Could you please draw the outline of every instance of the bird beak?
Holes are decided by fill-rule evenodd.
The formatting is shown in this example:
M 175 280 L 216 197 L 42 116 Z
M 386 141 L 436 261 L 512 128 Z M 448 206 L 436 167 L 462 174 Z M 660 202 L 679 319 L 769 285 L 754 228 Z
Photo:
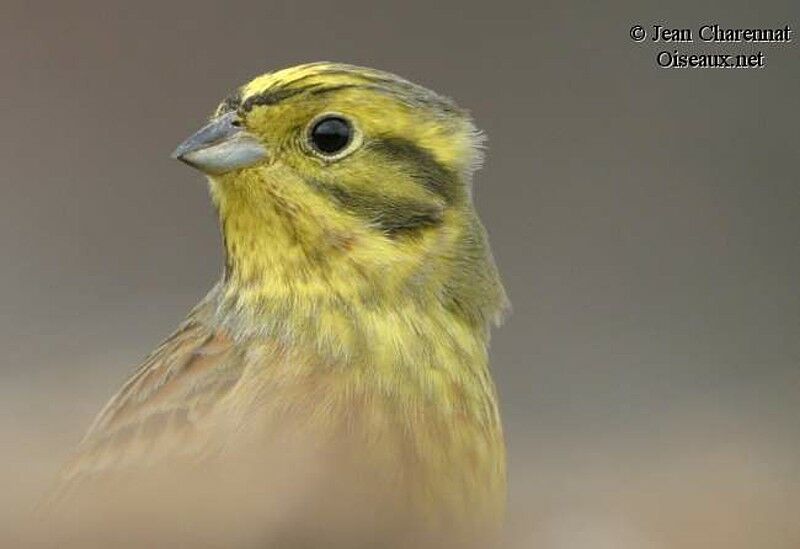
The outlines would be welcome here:
M 238 117 L 236 113 L 231 112 L 213 121 L 199 130 L 178 146 L 171 156 L 207 174 L 214 175 L 222 174 L 232 170 L 244 168 L 255 164 L 266 158 L 267 152 L 260 140 L 245 130 L 238 123 Z

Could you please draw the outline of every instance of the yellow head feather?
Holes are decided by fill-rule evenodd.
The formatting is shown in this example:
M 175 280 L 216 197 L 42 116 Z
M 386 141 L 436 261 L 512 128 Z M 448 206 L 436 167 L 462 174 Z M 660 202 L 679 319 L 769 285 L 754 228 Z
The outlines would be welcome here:
M 462 315 L 468 322 L 483 325 L 502 311 L 505 301 L 481 226 L 471 202 L 471 174 L 478 161 L 480 138 L 466 112 L 447 99 L 389 73 L 341 64 L 314 63 L 259 76 L 224 100 L 214 116 L 236 111 L 247 130 L 261 139 L 268 153 L 265 163 L 211 178 L 212 193 L 220 213 L 226 244 L 229 291 L 236 294 L 237 306 L 255 303 L 260 311 L 288 308 L 287 300 L 316 310 L 324 300 L 337 299 L 352 306 L 402 300 L 439 304 Z M 343 151 L 329 157 L 315 150 L 309 134 L 317 121 L 332 116 L 345 119 L 354 134 Z

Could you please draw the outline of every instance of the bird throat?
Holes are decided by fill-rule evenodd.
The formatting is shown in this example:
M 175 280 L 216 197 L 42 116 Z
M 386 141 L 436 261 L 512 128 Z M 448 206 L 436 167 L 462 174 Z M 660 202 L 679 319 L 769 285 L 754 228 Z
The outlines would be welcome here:
M 456 218 L 444 220 L 445 229 L 425 229 L 412 236 L 390 238 L 341 209 L 289 170 L 278 167 L 240 172 L 233 177 L 216 177 L 211 180 L 211 193 L 218 210 L 225 254 L 225 273 L 219 288 L 219 317 L 238 331 L 259 330 L 264 334 L 277 333 L 310 334 L 349 356 L 364 336 L 364 318 L 373 323 L 396 316 L 411 315 L 419 319 L 445 313 L 440 297 L 450 272 L 442 259 L 460 236 Z M 477 327 L 482 337 L 486 327 Z

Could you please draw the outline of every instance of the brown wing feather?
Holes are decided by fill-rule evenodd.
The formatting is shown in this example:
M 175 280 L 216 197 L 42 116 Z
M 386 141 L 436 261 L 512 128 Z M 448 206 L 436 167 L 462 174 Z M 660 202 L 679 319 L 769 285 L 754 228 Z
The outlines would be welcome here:
M 202 432 L 206 427 L 204 420 L 240 379 L 246 364 L 238 348 L 231 339 L 207 324 L 202 304 L 183 324 L 148 357 L 98 415 L 70 463 L 62 473 L 62 486 L 79 484 L 88 479 L 148 466 L 166 457 L 181 455 L 201 457 L 214 449 L 214 442 Z

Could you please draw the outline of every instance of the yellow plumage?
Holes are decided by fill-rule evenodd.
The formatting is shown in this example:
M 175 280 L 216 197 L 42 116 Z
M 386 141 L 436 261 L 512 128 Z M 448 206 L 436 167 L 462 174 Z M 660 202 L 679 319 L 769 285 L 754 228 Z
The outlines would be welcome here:
M 343 446 L 343 466 L 376 478 L 397 507 L 431 524 L 459 524 L 471 529 L 498 525 L 505 498 L 505 453 L 495 391 L 487 367 L 488 324 L 501 316 L 505 301 L 483 230 L 471 203 L 470 179 L 480 160 L 480 137 L 465 112 L 448 100 L 388 73 L 340 64 L 315 63 L 260 76 L 236 91 L 215 112 L 208 130 L 178 152 L 178 157 L 207 172 L 224 239 L 226 262 L 224 277 L 169 340 L 153 353 L 101 413 L 65 475 L 68 486 L 181 455 L 187 459 L 219 457 L 224 449 L 261 439 L 278 440 L 287 433 L 313 441 L 313 447 Z M 331 121 L 337 136 L 318 135 L 320 121 Z M 318 148 L 318 137 L 342 148 L 333 152 Z

